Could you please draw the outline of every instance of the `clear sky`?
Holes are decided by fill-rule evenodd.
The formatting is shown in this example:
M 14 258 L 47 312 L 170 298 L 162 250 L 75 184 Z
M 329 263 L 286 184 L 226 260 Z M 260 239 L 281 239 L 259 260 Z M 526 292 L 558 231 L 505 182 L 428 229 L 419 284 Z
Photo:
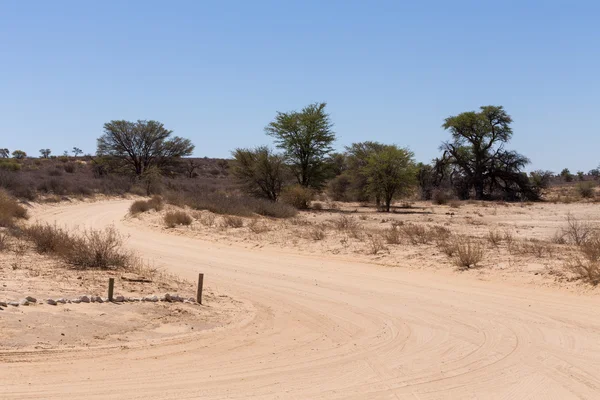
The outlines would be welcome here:
M 440 127 L 445 117 L 486 105 L 503 105 L 514 120 L 514 137 L 510 146 L 532 159 L 531 169 L 587 171 L 600 163 L 600 1 L 258 1 L 48 1 L 0 0 L 0 147 L 19 148 L 37 156 L 40 148 L 50 147 L 56 155 L 77 145 L 87 153 L 95 153 L 95 139 L 102 134 L 103 123 L 113 119 L 154 119 L 196 144 L 196 156 L 227 157 L 233 148 L 272 143 L 263 130 L 277 112 L 298 109 L 311 102 L 326 101 L 338 135 L 337 149 L 356 141 L 373 140 L 411 147 L 419 161 L 428 161 L 439 154 L 439 143 L 449 135 Z

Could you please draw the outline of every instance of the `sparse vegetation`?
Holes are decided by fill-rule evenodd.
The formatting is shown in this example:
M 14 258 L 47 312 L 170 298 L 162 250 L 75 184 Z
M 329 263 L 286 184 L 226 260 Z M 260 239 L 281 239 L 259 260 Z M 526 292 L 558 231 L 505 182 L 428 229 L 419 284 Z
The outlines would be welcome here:
M 27 209 L 19 204 L 16 199 L 12 197 L 6 192 L 0 189 L 0 227 L 12 227 L 16 219 L 27 219 L 28 216 Z
M 459 269 L 468 269 L 476 267 L 480 264 L 484 257 L 485 253 L 485 247 L 479 242 L 470 238 L 464 238 L 468 240 L 454 242 L 454 246 L 452 257 L 455 264 Z

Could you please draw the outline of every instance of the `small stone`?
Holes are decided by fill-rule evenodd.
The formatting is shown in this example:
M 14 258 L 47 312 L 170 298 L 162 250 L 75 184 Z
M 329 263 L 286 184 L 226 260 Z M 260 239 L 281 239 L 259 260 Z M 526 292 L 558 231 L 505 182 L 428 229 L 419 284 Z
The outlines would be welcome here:
M 77 304 L 81 303 L 81 300 L 78 298 L 76 299 L 71 300 L 72 302 L 73 303 Z
M 100 299 L 104 302 L 108 302 L 109 301 L 108 297 L 103 297 Z
M 7 305 L 18 307 L 19 305 L 19 303 L 17 302 L 12 301 L 7 303 L 9 304 Z
M 25 299 L 31 303 L 36 303 L 37 301 L 37 299 L 31 296 L 27 296 Z
M 6 302 L 2 301 L 0 301 L 0 306 L 3 307 L 7 307 L 8 304 Z
M 19 303 L 20 305 L 27 306 L 30 304 L 28 300 L 26 299 L 22 299 Z
M 51 299 L 47 299 L 46 302 L 47 304 L 52 305 L 57 305 L 57 302 L 55 300 Z
M 168 302 L 172 301 L 171 296 L 169 293 L 166 293 L 164 296 L 164 300 L 166 301 L 170 301 Z
M 195 299 L 191 297 L 187 299 L 190 303 L 195 303 L 196 301 L 196 299 Z
M 88 296 L 84 295 L 85 296 L 80 296 L 79 299 L 81 302 L 86 303 L 90 303 L 90 298 Z
M 66 303 L 66 299 L 62 298 L 58 298 L 60 299 L 56 299 L 56 302 L 61 304 L 65 304 Z
M 115 302 L 123 302 L 125 300 L 124 297 L 125 296 L 119 295 L 117 296 L 115 296 L 114 299 Z
M 100 303 L 104 303 L 104 301 L 100 296 L 96 296 L 95 298 L 95 302 Z

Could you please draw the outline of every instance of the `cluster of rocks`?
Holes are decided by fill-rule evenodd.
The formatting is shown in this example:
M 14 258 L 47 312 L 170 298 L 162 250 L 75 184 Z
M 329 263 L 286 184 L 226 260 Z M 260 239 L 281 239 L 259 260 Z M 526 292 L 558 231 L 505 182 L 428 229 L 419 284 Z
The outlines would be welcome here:
M 70 299 L 63 298 L 51 299 L 50 298 L 39 302 L 36 298 L 29 296 L 19 301 L 0 301 L 0 311 L 3 307 L 12 306 L 16 307 L 21 306 L 27 306 L 33 304 L 43 304 L 45 303 L 50 305 L 67 304 L 92 303 L 102 303 L 109 302 L 108 297 L 92 296 L 85 295 Z M 127 297 L 119 295 L 113 297 L 113 302 L 119 303 L 126 302 L 169 302 L 196 303 L 195 298 L 185 298 L 175 294 L 170 294 L 168 293 L 163 296 L 155 296 L 157 295 L 141 297 Z

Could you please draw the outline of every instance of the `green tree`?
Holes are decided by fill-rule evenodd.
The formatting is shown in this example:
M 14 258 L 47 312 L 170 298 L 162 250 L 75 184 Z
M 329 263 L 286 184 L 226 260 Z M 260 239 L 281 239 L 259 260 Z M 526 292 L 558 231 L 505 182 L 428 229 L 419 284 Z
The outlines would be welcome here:
M 265 197 L 273 201 L 277 201 L 282 190 L 286 174 L 286 167 L 284 158 L 282 156 L 275 154 L 266 146 L 262 146 L 254 149 L 236 149 L 232 154 L 234 158 L 232 173 L 248 192 L 259 197 Z
M 21 150 L 16 150 L 12 152 L 12 157 L 16 159 L 23 159 L 27 157 L 27 153 Z
M 577 174 L 578 178 L 580 181 L 584 181 L 585 177 L 585 175 L 583 171 L 578 171 Z
M 596 168 L 595 168 L 591 170 L 587 173 L 595 179 L 597 180 L 600 176 L 600 169 Z
M 10 154 L 9 149 L 5 148 L 0 148 L 0 158 L 9 158 Z
M 402 148 L 392 145 L 386 145 L 382 150 L 375 152 L 369 156 L 366 166 L 364 168 L 364 173 L 367 177 L 369 191 L 384 201 L 385 211 L 389 212 L 392 202 L 395 198 L 407 195 L 416 183 L 416 167 L 413 153 L 407 149 Z
M 50 156 L 51 152 L 51 150 L 49 149 L 40 149 L 39 151 L 42 157 L 46 159 Z
M 74 157 L 78 157 L 79 155 L 83 154 L 83 150 L 81 150 L 81 149 L 77 147 L 73 147 L 72 150 L 72 154 L 73 152 Z
M 519 186 L 525 182 L 522 178 L 520 170 L 529 162 L 527 158 L 513 151 L 506 151 L 503 146 L 511 139 L 513 132 L 510 126 L 512 119 L 505 111 L 502 106 L 482 106 L 479 112 L 474 111 L 466 112 L 446 118 L 442 128 L 450 131 L 453 140 L 444 142 L 440 148 L 444 153 L 444 158 L 453 165 L 459 168 L 469 188 L 473 188 L 477 199 L 485 198 L 486 185 L 491 193 L 494 187 L 505 189 L 514 185 Z
M 155 167 L 160 170 L 172 164 L 182 157 L 191 155 L 194 147 L 190 140 L 179 137 L 171 137 L 172 131 L 166 129 L 162 123 L 155 121 L 148 121 L 140 120 L 133 122 L 122 120 L 114 120 L 104 124 L 104 133 L 97 141 L 97 156 L 109 156 L 122 161 L 125 166 L 138 177 L 142 176 L 148 168 Z
M 368 178 L 365 173 L 365 169 L 371 156 L 384 150 L 387 145 L 373 141 L 366 141 L 364 142 L 355 143 L 346 147 L 347 169 L 347 175 L 351 183 L 349 189 L 353 193 L 353 198 L 359 201 L 366 201 L 373 195 L 378 206 L 380 205 L 381 199 L 378 193 L 370 193 L 368 186 Z
M 566 182 L 570 182 L 573 180 L 573 176 L 568 168 L 564 168 L 561 172 L 560 175 Z
M 283 150 L 286 160 L 289 164 L 292 172 L 301 186 L 313 188 L 321 188 L 330 175 L 331 169 L 329 165 L 329 155 L 333 151 L 332 144 L 335 140 L 335 134 L 332 130 L 333 125 L 330 120 L 330 116 L 325 112 L 326 103 L 314 103 L 304 108 L 301 112 L 293 111 L 285 113 L 278 112 L 276 118 L 265 128 L 265 132 L 274 138 L 277 147 Z

